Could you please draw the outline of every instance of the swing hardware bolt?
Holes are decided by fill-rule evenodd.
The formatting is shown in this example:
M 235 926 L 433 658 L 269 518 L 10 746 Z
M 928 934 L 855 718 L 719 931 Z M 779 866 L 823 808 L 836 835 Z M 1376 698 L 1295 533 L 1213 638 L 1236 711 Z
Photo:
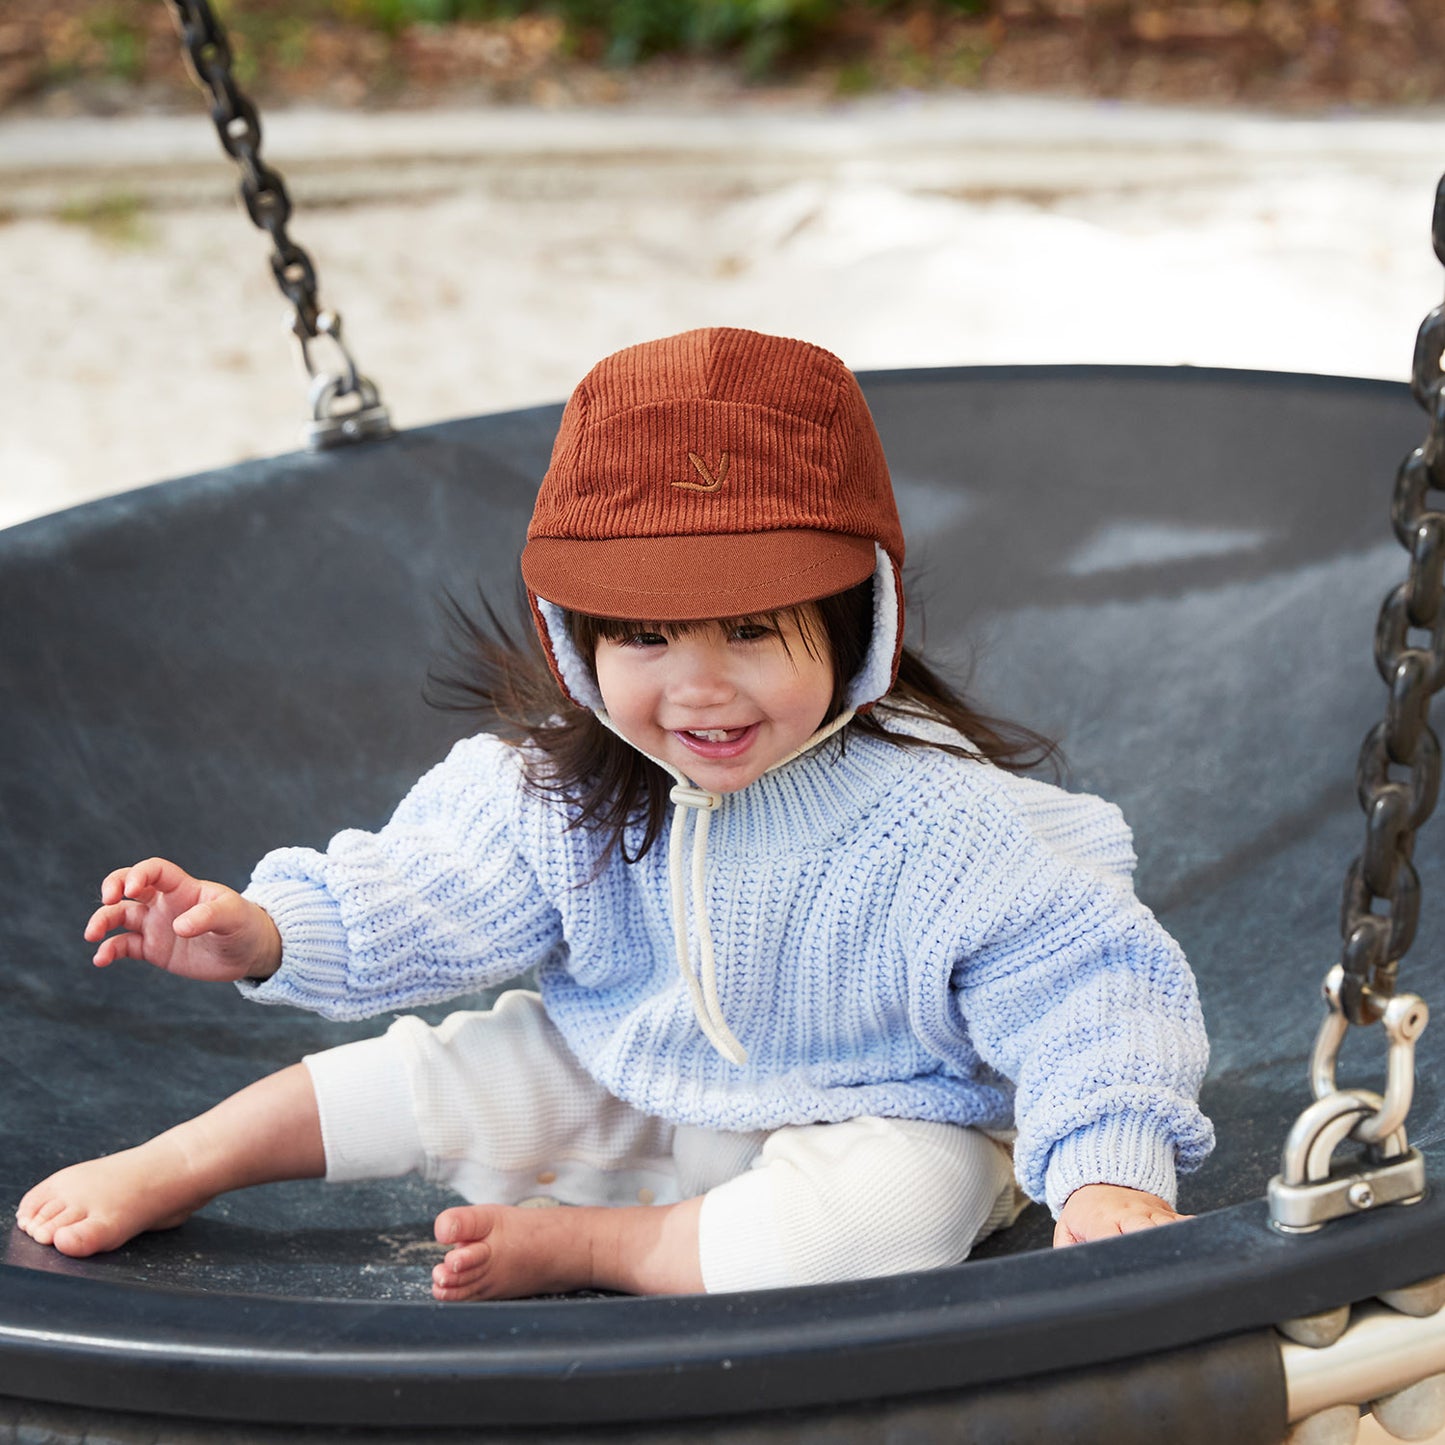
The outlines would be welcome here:
M 1377 1118 L 1385 1104 L 1379 1095 L 1363 1090 L 1335 1091 L 1310 1105 L 1294 1123 L 1284 1147 L 1281 1172 L 1270 1181 L 1268 1191 L 1270 1224 L 1284 1234 L 1312 1233 L 1331 1220 L 1386 1205 L 1415 1203 L 1425 1195 L 1424 1157 L 1408 1145 L 1402 1125 L 1378 1145 L 1368 1146 L 1364 1166 L 1348 1170 L 1331 1168 L 1334 1151 L 1363 1121 Z
M 1420 997 L 1403 993 L 1390 999 L 1381 1014 L 1388 1042 L 1386 1091 L 1383 1097 L 1365 1089 L 1340 1090 L 1335 1083 L 1339 1051 L 1350 1024 L 1343 1005 L 1345 972 L 1337 963 L 1326 977 L 1323 992 L 1329 1008 L 1316 1036 L 1309 1072 L 1315 1101 L 1299 1115 L 1285 1143 L 1280 1172 L 1269 1184 L 1270 1223 L 1283 1233 L 1310 1233 L 1330 1220 L 1393 1203 L 1414 1203 L 1424 1196 L 1425 1180 L 1422 1155 L 1407 1145 L 1404 1124 L 1413 1095 L 1415 1043 L 1428 1022 L 1429 1009 Z M 1332 1168 L 1333 1152 L 1348 1136 L 1367 1146 L 1361 1166 L 1350 1170 Z
M 1276 1175 L 1270 1182 L 1268 1192 L 1271 1227 L 1284 1235 L 1313 1233 L 1331 1221 L 1350 1214 L 1363 1213 L 1390 1204 L 1406 1205 L 1419 1202 L 1425 1195 L 1425 1172 L 1423 1156 L 1411 1147 L 1400 1156 L 1369 1169 L 1364 1178 L 1347 1175 L 1295 1183 L 1286 1182 L 1283 1175 Z

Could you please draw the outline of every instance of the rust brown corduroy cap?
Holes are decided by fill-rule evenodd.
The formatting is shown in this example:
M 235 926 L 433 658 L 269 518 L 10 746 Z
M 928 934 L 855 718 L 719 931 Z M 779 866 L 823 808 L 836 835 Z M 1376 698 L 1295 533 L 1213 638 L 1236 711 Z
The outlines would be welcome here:
M 882 445 L 856 379 L 836 356 L 809 343 L 732 328 L 707 328 L 627 348 L 600 361 L 577 386 L 564 411 L 547 473 L 541 485 L 520 565 L 530 594 L 576 612 L 649 621 L 681 621 L 743 615 L 816 600 L 860 583 L 876 571 L 875 543 L 883 546 L 900 578 L 905 548 Z

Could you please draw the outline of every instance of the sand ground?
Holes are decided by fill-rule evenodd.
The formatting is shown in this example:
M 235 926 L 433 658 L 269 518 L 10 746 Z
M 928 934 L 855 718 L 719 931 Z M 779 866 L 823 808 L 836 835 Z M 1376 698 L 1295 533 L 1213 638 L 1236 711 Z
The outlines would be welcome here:
M 706 323 L 744 324 L 818 339 L 857 367 L 1047 362 L 1184 363 L 1405 377 L 1418 322 L 1443 289 L 1428 238 L 1433 189 L 1445 150 L 1445 112 L 1309 119 L 988 98 L 946 100 L 903 97 L 834 107 L 773 102 L 716 111 L 281 113 L 267 121 L 265 156 L 286 175 L 297 207 L 291 233 L 317 260 L 324 303 L 340 311 L 356 355 L 402 426 L 561 398 L 596 357 L 630 342 Z M 0 122 L 0 526 L 113 490 L 294 448 L 306 410 L 304 378 L 266 262 L 266 244 L 234 200 L 235 178 L 201 115 Z

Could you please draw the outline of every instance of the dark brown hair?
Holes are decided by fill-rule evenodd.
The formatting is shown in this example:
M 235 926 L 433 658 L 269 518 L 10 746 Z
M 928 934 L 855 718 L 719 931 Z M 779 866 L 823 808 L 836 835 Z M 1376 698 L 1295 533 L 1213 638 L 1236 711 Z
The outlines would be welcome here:
M 427 700 L 437 707 L 479 714 L 483 727 L 523 750 L 527 783 L 539 793 L 562 801 L 571 811 L 570 826 L 598 829 L 604 836 L 603 861 L 617 848 L 628 863 L 644 857 L 658 839 L 665 824 L 673 778 L 599 722 L 594 714 L 565 698 L 551 673 L 531 622 L 507 625 L 480 591 L 478 612 L 471 612 L 448 593 L 445 605 L 449 634 L 449 654 L 428 674 Z M 829 742 L 844 750 L 849 734 L 873 737 L 903 748 L 931 748 L 1023 773 L 1047 764 L 1056 774 L 1062 757 L 1056 744 L 1029 728 L 981 713 L 910 648 L 903 648 L 895 687 L 870 712 L 857 716 Z M 825 653 L 833 667 L 833 693 L 824 723 L 841 713 L 846 684 L 863 666 L 873 626 L 873 583 L 870 579 L 847 591 L 786 612 L 794 618 L 805 647 Z M 673 635 L 712 624 L 627 621 L 569 614 L 566 623 L 581 656 L 590 661 L 598 641 L 647 630 Z M 933 741 L 885 727 L 889 717 L 939 720 L 963 735 L 971 746 Z M 776 626 L 777 613 L 721 621 L 723 627 L 756 620 Z

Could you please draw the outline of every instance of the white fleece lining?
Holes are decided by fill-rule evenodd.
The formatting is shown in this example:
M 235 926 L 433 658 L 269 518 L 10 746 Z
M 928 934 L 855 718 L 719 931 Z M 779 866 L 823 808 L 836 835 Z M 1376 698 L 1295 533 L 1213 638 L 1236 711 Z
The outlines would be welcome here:
M 564 609 L 538 596 L 537 605 L 546 627 L 552 652 L 569 697 L 579 705 L 595 711 L 603 708 L 604 704 L 589 667 L 577 649 L 566 626 Z
M 847 707 L 854 710 L 877 701 L 886 694 L 891 684 L 899 624 L 897 587 L 891 560 L 881 545 L 875 543 L 876 565 L 873 579 L 874 619 L 869 648 L 862 667 L 848 685 L 844 700 Z

